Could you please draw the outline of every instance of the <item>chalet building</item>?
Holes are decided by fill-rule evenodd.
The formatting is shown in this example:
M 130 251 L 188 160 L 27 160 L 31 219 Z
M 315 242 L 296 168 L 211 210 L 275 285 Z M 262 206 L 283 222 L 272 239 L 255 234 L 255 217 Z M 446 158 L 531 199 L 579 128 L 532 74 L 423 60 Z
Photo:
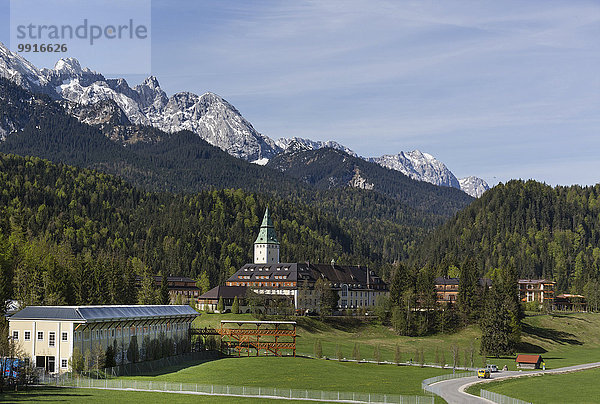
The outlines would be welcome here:
M 459 289 L 459 278 L 438 277 L 434 280 L 436 293 L 437 297 L 437 303 L 454 303 L 457 301 Z M 491 286 L 491 280 L 486 278 L 479 278 L 479 286 L 490 288 Z
M 388 287 L 375 273 L 367 268 L 359 266 L 346 266 L 338 265 L 333 261 L 329 264 L 297 263 L 281 263 L 279 259 L 279 246 L 273 225 L 267 208 L 264 216 L 258 236 L 254 244 L 254 262 L 243 266 L 225 282 L 228 287 L 246 287 L 258 294 L 276 296 L 289 299 L 297 310 L 302 311 L 311 310 L 318 311 L 320 303 L 315 287 L 317 280 L 322 279 L 339 295 L 338 309 L 368 309 L 374 307 L 377 296 L 389 294 Z
M 70 371 L 69 364 L 75 348 L 85 356 L 99 347 L 104 352 L 109 345 L 117 345 L 117 363 L 126 362 L 126 352 L 131 340 L 135 337 L 140 348 L 144 338 L 157 339 L 161 333 L 175 341 L 188 340 L 191 323 L 199 314 L 188 305 L 140 305 L 118 306 L 28 306 L 9 317 L 9 338 L 36 366 L 52 374 Z
M 520 300 L 523 302 L 537 302 L 540 304 L 547 302 L 552 306 L 554 299 L 554 291 L 556 282 L 550 281 L 543 279 L 519 279 L 518 284 Z
M 201 291 L 196 285 L 196 280 L 186 277 L 168 276 L 167 281 L 171 304 L 176 302 L 177 296 L 182 296 L 184 303 L 190 299 L 194 299 L 200 297 Z M 160 288 L 162 283 L 162 276 L 153 276 L 156 288 Z M 140 276 L 136 276 L 136 281 L 140 286 L 142 279 Z

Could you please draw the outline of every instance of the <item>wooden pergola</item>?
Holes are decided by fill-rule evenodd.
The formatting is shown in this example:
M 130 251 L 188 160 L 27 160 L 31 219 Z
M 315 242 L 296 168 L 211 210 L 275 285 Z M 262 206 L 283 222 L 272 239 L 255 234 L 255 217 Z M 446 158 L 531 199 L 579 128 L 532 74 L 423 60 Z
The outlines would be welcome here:
M 291 351 L 294 358 L 296 353 L 296 322 L 292 321 L 254 321 L 232 320 L 222 320 L 220 329 L 214 330 L 220 335 L 221 339 L 222 347 L 235 351 L 241 357 L 243 353 L 249 357 L 252 351 L 256 351 L 256 356 L 260 356 L 262 350 L 267 355 L 270 353 L 276 356 L 282 356 L 282 351 Z

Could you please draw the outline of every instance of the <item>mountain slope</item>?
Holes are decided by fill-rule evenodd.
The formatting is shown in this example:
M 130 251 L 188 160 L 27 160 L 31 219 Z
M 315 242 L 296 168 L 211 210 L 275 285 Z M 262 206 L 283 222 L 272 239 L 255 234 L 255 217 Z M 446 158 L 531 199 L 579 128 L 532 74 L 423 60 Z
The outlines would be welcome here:
M 38 156 L 58 162 L 96 169 L 123 177 L 134 184 L 152 190 L 190 193 L 208 189 L 237 188 L 252 192 L 260 192 L 287 201 L 309 205 L 342 221 L 345 228 L 352 229 L 361 235 L 353 247 L 371 262 L 391 262 L 406 258 L 417 242 L 434 227 L 442 223 L 457 210 L 467 205 L 471 199 L 461 192 L 448 193 L 448 189 L 415 182 L 405 177 L 406 187 L 410 191 L 409 206 L 400 199 L 388 196 L 380 191 L 347 187 L 329 189 L 315 187 L 271 168 L 258 166 L 233 157 L 188 131 L 169 134 L 152 127 L 122 124 L 112 102 L 106 102 L 104 119 L 95 126 L 86 125 L 64 111 L 61 101 L 55 101 L 45 96 L 35 96 L 4 79 L 0 79 L 0 122 L 14 128 L 6 140 L 0 143 L 0 152 Z M 114 134 L 134 135 L 151 141 L 128 142 L 126 147 L 110 140 Z M 77 112 L 86 115 L 86 107 Z M 439 194 L 430 189 L 441 188 Z M 429 191 L 420 190 L 423 184 Z
M 124 79 L 107 79 L 102 75 L 87 68 L 82 68 L 75 58 L 60 59 L 53 69 L 38 69 L 19 55 L 11 52 L 0 42 L 0 77 L 5 77 L 25 89 L 67 101 L 67 110 L 85 123 L 103 122 L 106 118 L 107 110 L 118 106 L 122 111 L 118 121 L 127 120 L 136 125 L 151 125 L 168 133 L 190 130 L 211 144 L 218 147 L 236 157 L 263 165 L 271 158 L 284 151 L 314 150 L 327 147 L 341 150 L 353 156 L 358 157 L 352 150 L 334 141 L 315 141 L 299 138 L 273 140 L 257 132 L 235 107 L 216 94 L 208 93 L 200 96 L 187 92 L 177 93 L 170 97 L 161 89 L 156 77 L 151 76 L 132 89 Z M 414 179 L 440 185 L 462 189 L 453 174 L 440 162 L 428 154 L 417 151 L 368 159 L 383 166 L 400 171 Z M 125 145 L 137 142 L 152 142 L 157 139 L 144 137 L 143 132 L 119 127 L 113 133 L 103 132 L 113 140 L 120 141 Z M 463 190 L 473 196 L 478 196 L 488 188 L 483 180 L 469 177 Z M 11 131 L 0 126 L 0 141 Z
M 401 152 L 396 155 L 386 155 L 374 158 L 369 158 L 368 161 L 374 162 L 384 167 L 399 171 L 409 177 L 420 181 L 424 181 L 436 185 L 451 187 L 461 189 L 458 179 L 454 175 L 444 164 L 437 160 L 430 154 L 420 152 L 418 149 L 407 153 Z
M 94 168 L 119 175 L 137 184 L 153 189 L 180 192 L 194 192 L 211 187 L 229 187 L 249 189 L 265 192 L 293 194 L 302 188 L 301 184 L 277 172 L 235 158 L 204 141 L 189 131 L 168 134 L 150 127 L 122 125 L 123 121 L 112 124 L 113 118 L 107 115 L 107 122 L 96 127 L 85 124 L 68 114 L 59 103 L 43 95 L 33 95 L 4 79 L 0 79 L 0 127 L 11 128 L 10 133 L 0 145 L 0 152 L 35 156 L 88 168 Z M 134 142 L 125 147 L 112 141 L 102 133 L 102 129 L 111 133 L 115 128 L 137 133 L 147 139 L 154 139 L 154 142 Z
M 450 265 L 460 265 L 467 256 L 477 260 L 482 275 L 495 268 L 511 266 L 517 269 L 523 278 L 546 278 L 558 281 L 558 291 L 583 293 L 585 284 L 590 280 L 600 279 L 600 223 L 598 219 L 600 212 L 600 185 L 585 187 L 575 186 L 554 188 L 534 181 L 512 181 L 497 185 L 430 235 L 412 258 L 416 265 L 437 266 L 443 276 Z
M 12 256 L 20 259 L 9 266 L 15 281 L 15 296 L 27 304 L 118 304 L 127 299 L 114 291 L 125 281 L 120 274 L 131 269 L 126 260 L 136 257 L 150 267 L 151 271 L 196 278 L 203 272 L 208 273 L 212 286 L 220 284 L 235 270 L 251 259 L 252 247 L 264 210 L 268 204 L 280 237 L 282 258 L 291 261 L 327 262 L 332 259 L 369 264 L 354 248 L 361 245 L 360 234 L 351 235 L 337 220 L 306 205 L 237 190 L 207 190 L 190 196 L 159 192 L 148 192 L 132 186 L 121 179 L 95 171 L 50 162 L 37 158 L 12 156 L 0 154 L 0 251 L 7 251 L 9 235 L 12 253 L 2 263 L 3 267 Z
M 270 160 L 267 166 L 281 171 L 316 187 L 320 189 L 333 189 L 341 187 L 351 187 L 374 191 L 395 199 L 411 207 L 435 214 L 446 216 L 452 215 L 472 201 L 471 197 L 456 189 L 447 187 L 437 187 L 424 182 L 415 181 L 396 171 L 384 168 L 376 164 L 349 155 L 339 150 L 326 148 L 320 149 L 281 154 Z
M 366 158 L 360 156 L 350 149 L 334 141 L 313 141 L 309 139 L 295 137 L 290 139 L 280 138 L 276 142 L 286 154 L 302 151 L 315 150 L 323 148 L 330 148 L 343 151 L 354 157 L 358 157 L 370 162 L 376 163 L 383 167 L 398 171 L 415 180 L 427 182 L 436 185 L 457 188 L 474 197 L 480 197 L 489 187 L 485 180 L 472 176 L 459 180 L 443 163 L 431 155 L 417 150 L 409 152 L 401 152 L 397 154 Z M 267 160 L 260 162 L 266 164 Z
M 478 198 L 482 196 L 484 192 L 490 189 L 488 184 L 480 178 L 472 176 L 467 177 L 458 179 L 460 185 L 460 189 L 472 196 Z

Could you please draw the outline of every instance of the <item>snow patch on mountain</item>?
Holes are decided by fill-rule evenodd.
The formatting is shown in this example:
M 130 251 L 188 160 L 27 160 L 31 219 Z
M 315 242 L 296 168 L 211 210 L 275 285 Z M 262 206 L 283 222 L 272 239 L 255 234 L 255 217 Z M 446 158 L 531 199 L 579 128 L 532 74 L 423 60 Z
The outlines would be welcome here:
M 7 131 L 3 128 L 0 125 L 0 141 L 4 141 L 5 140 L 7 135 Z
M 124 79 L 107 79 L 101 74 L 81 66 L 77 59 L 71 58 L 60 59 L 52 69 L 39 69 L 19 55 L 10 51 L 0 41 L 0 77 L 4 77 L 32 92 L 41 92 L 83 107 L 66 104 L 66 110 L 84 122 L 99 125 L 117 124 L 114 130 L 106 135 L 124 145 L 140 141 L 156 141 L 144 137 L 135 129 L 126 127 L 128 121 L 133 124 L 150 125 L 170 133 L 185 130 L 192 131 L 211 144 L 218 147 L 234 156 L 262 165 L 281 152 L 292 153 L 305 150 L 314 150 L 328 147 L 359 157 L 354 151 L 334 141 L 315 141 L 298 137 L 281 138 L 276 141 L 258 132 L 240 113 L 234 106 L 216 94 L 207 93 L 200 96 L 189 92 L 176 93 L 170 97 L 162 90 L 156 77 L 151 76 L 132 89 Z M 411 152 L 364 159 L 401 172 L 413 179 L 424 181 L 437 185 L 459 188 L 473 196 L 479 196 L 489 188 L 483 179 L 468 177 L 459 181 L 445 165 L 429 154 L 415 150 Z M 0 129 L 0 138 L 4 138 L 14 130 L 3 123 L 5 129 Z M 125 115 L 125 120 L 108 102 L 113 101 Z M 369 186 L 355 175 L 357 186 Z
M 275 141 L 276 145 L 286 152 L 293 152 L 307 150 L 315 150 L 327 147 L 343 151 L 355 157 L 359 157 L 354 151 L 334 141 L 315 141 L 308 139 L 296 137 L 290 138 L 280 138 Z
M 490 189 L 489 185 L 483 179 L 473 176 L 463 178 L 459 179 L 460 186 L 463 191 L 471 196 L 478 198 L 482 196 L 484 192 Z
M 395 155 L 386 155 L 379 157 L 369 158 L 368 161 L 374 162 L 384 167 L 399 171 L 411 178 L 416 180 L 428 182 L 435 185 L 460 188 L 458 180 L 450 170 L 441 162 L 428 153 L 424 153 L 418 150 L 408 152 L 401 152 Z
M 40 91 L 47 84 L 47 80 L 43 76 L 40 71 L 32 64 L 19 55 L 10 51 L 0 41 L 0 77 L 3 77 L 28 90 L 33 91 Z

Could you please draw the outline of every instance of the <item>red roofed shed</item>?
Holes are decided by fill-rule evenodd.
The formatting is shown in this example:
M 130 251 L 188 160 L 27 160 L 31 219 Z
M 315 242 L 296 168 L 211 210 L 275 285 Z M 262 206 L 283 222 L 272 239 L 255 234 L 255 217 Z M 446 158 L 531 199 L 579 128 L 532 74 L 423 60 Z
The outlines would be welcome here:
M 535 355 L 519 354 L 516 359 L 517 367 L 525 369 L 539 369 L 543 360 L 541 355 Z

